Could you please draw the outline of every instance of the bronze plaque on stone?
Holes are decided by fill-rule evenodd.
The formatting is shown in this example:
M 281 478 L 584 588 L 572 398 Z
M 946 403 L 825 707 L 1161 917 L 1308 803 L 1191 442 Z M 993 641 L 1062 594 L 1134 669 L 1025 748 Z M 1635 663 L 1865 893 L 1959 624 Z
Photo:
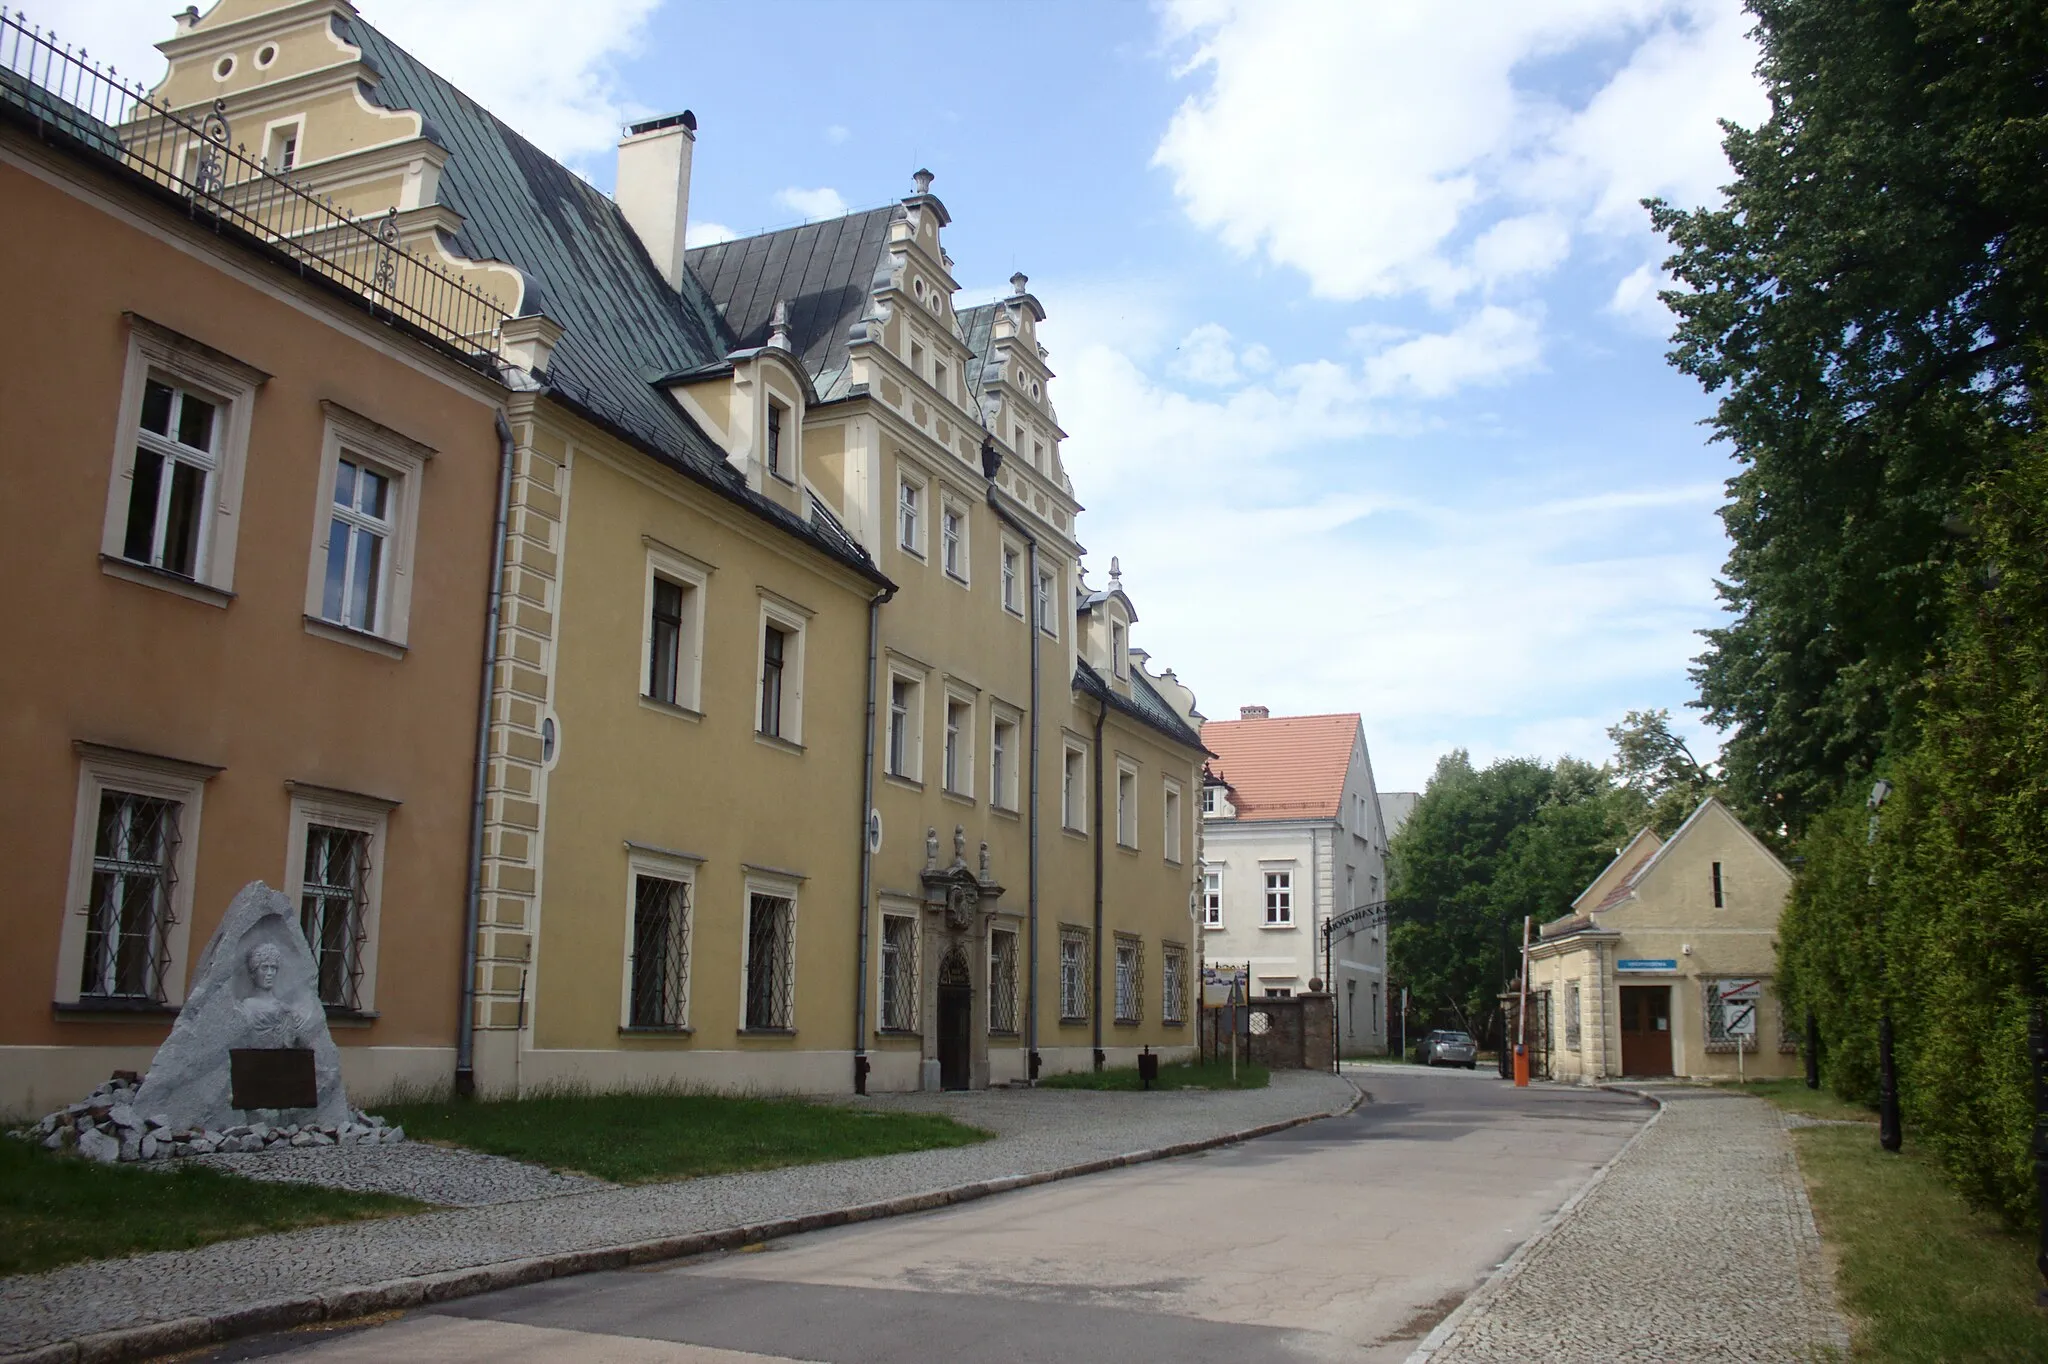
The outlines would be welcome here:
M 313 1050 L 309 1048 L 234 1048 L 229 1051 L 231 1068 L 231 1106 L 237 1110 L 315 1108 L 319 1104 Z

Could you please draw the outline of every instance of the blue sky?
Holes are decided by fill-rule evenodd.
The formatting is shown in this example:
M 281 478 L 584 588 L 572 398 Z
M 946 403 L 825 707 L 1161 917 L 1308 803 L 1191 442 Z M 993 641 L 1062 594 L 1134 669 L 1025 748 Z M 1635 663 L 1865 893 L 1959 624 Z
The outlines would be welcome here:
M 1754 123 L 1766 113 L 1737 0 L 1174 0 L 1162 4 L 633 0 L 438 0 L 429 4 L 363 0 L 361 12 L 549 150 L 606 188 L 621 122 L 688 106 L 700 119 L 690 211 L 694 233 L 749 233 L 902 196 L 920 164 L 936 172 L 964 304 L 997 295 L 1020 268 L 1046 307 L 1057 404 L 1095 582 L 1116 554 L 1141 617 L 1133 639 L 1192 686 L 1212 719 L 1260 702 L 1277 712 L 1361 711 L 1382 789 L 1419 789 L 1440 753 L 1607 756 L 1604 728 L 1631 707 L 1669 706 L 1700 749 L 1715 745 L 1684 709 L 1698 630 L 1719 620 L 1711 582 L 1726 550 L 1714 512 L 1732 465 L 1699 424 L 1711 401 L 1662 361 L 1669 319 L 1654 297 L 1662 253 L 1636 200 L 1653 193 L 1703 203 L 1727 177 L 1715 119 Z M 165 35 L 164 0 L 42 1 L 26 8 L 131 72 L 161 70 L 146 44 Z

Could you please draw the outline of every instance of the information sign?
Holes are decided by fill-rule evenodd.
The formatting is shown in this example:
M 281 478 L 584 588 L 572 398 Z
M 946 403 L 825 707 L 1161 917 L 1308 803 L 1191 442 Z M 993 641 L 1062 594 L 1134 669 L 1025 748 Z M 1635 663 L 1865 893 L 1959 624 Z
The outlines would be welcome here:
M 1623 972 L 1671 972 L 1677 969 L 1676 959 L 1621 959 L 1616 962 L 1616 970 Z

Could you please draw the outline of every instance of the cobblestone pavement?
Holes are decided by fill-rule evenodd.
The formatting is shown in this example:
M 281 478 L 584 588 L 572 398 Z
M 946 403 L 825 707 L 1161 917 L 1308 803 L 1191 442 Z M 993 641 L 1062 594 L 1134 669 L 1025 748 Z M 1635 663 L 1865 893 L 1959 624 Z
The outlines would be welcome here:
M 1848 1339 L 1786 1128 L 1778 1111 L 1758 1099 L 1704 1088 L 1657 1086 L 1664 1111 L 1545 1236 L 1539 1237 L 1489 1290 L 1483 1290 L 1440 1343 L 1427 1342 L 1411 1359 L 1418 1364 L 1504 1364 L 1635 1361 L 1796 1361 L 1846 1358 Z
M 1263 1091 L 1148 1093 L 1007 1090 L 850 1100 L 880 1108 L 932 1109 L 999 1134 L 976 1146 L 562 1195 L 524 1202 L 439 1211 L 398 1219 L 308 1229 L 0 1279 L 0 1354 L 110 1329 L 212 1314 L 284 1297 L 553 1253 L 589 1249 L 818 1212 L 1013 1175 L 1032 1173 L 1248 1129 L 1286 1119 L 1341 1111 L 1355 1100 L 1351 1084 L 1327 1073 L 1282 1072 Z
M 352 1191 L 397 1194 L 448 1207 L 477 1207 L 609 1189 L 615 1186 L 593 1177 L 565 1174 L 483 1153 L 410 1141 L 388 1146 L 337 1146 L 200 1156 L 191 1161 L 233 1174 L 262 1180 L 314 1183 Z

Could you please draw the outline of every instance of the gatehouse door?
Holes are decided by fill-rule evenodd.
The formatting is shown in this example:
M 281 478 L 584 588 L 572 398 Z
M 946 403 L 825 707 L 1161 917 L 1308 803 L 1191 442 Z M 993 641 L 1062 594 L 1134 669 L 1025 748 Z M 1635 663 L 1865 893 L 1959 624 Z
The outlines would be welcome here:
M 1673 1071 L 1670 1025 L 1670 986 L 1621 986 L 1619 990 L 1622 1074 L 1633 1077 L 1671 1076 Z
M 941 1088 L 948 1090 L 964 1090 L 970 1087 L 971 1073 L 973 994 L 970 974 L 964 958 L 957 947 L 948 952 L 942 964 L 937 989 L 937 1043 Z

